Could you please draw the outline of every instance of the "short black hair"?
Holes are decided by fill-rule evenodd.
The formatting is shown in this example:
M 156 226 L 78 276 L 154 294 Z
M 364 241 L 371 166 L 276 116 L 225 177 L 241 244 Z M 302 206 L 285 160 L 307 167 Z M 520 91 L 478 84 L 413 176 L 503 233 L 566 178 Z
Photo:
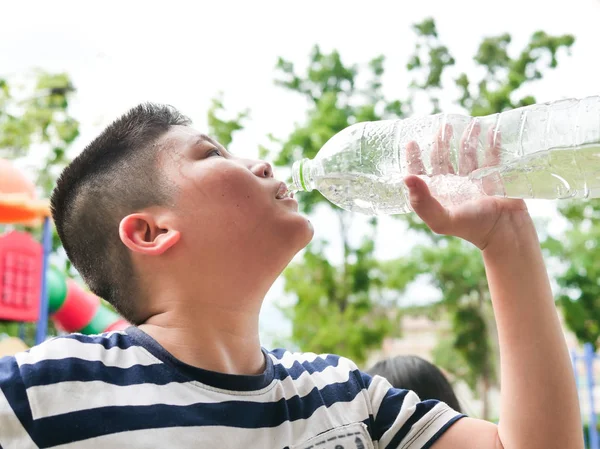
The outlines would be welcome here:
M 434 399 L 444 402 L 457 412 L 461 412 L 461 408 L 458 400 L 450 383 L 438 367 L 422 358 L 414 355 L 405 355 L 379 361 L 365 372 L 371 375 L 378 375 L 387 379 L 394 388 L 410 390 L 415 392 L 421 400 Z
M 124 216 L 154 205 L 164 205 L 172 196 L 158 165 L 158 141 L 172 126 L 179 125 L 188 126 L 192 121 L 171 106 L 149 103 L 144 103 L 133 108 L 112 123 L 77 156 L 63 171 L 51 196 L 52 215 L 58 233 L 68 257 L 93 292 L 113 305 L 122 316 L 133 324 L 140 324 L 145 318 L 132 299 L 139 290 L 136 286 L 136 275 L 128 249 L 122 243 L 119 236 L 119 224 Z

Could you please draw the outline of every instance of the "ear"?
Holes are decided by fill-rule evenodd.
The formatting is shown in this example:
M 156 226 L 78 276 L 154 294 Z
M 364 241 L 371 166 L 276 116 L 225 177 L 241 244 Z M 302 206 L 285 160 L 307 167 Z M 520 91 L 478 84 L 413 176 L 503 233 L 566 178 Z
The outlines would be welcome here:
M 148 213 L 135 213 L 127 216 L 122 219 L 119 226 L 119 233 L 121 241 L 132 251 L 146 255 L 160 255 L 173 246 L 180 240 L 180 232 L 171 228 L 165 223 L 161 223 L 152 215 Z

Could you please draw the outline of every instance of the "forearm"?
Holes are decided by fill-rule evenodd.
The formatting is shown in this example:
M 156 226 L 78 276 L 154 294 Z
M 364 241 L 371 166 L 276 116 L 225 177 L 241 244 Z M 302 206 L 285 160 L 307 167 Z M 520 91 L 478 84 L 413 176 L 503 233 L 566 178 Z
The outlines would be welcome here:
M 505 231 L 486 247 L 483 254 L 498 330 L 501 360 L 501 411 L 498 433 L 505 449 L 563 448 L 576 449 L 583 446 L 579 407 L 571 363 L 558 317 L 535 229 L 528 214 L 524 212 L 509 217 L 510 222 L 503 227 Z

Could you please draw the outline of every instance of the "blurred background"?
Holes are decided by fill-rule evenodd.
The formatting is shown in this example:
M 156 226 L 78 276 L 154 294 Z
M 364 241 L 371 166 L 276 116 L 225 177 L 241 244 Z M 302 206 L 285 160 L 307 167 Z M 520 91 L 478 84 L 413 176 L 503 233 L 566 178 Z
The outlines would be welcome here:
M 141 101 L 169 103 L 193 119 L 195 127 L 212 135 L 237 155 L 266 158 L 276 165 L 276 177 L 288 178 L 292 162 L 301 156 L 312 157 L 334 133 L 355 122 L 444 112 L 485 115 L 533 103 L 600 94 L 597 66 L 600 0 L 575 0 L 552 4 L 539 0 L 504 0 L 500 2 L 423 0 L 417 2 L 310 0 L 299 2 L 265 1 L 172 2 L 99 1 L 0 1 L 0 158 L 12 160 L 35 183 L 40 197 L 47 197 L 60 170 L 113 119 Z M 492 311 L 479 251 L 461 241 L 433 235 L 412 215 L 373 219 L 339 210 L 316 193 L 299 195 L 301 209 L 310 216 L 316 230 L 314 242 L 294 260 L 267 296 L 261 319 L 262 344 L 318 352 L 335 352 L 354 359 L 362 367 L 398 354 L 415 354 L 434 362 L 447 373 L 467 414 L 492 420 L 498 417 L 498 354 Z M 600 374 L 594 353 L 600 332 L 600 268 L 595 249 L 600 241 L 600 204 L 596 201 L 559 202 L 533 201 L 528 204 L 537 223 L 566 336 L 578 375 L 584 421 L 594 423 L 595 378 Z M 30 345 L 35 326 L 2 322 L 0 334 L 19 335 Z M 77 279 L 54 235 L 51 264 Z M 27 230 L 39 237 L 39 228 Z M 59 332 L 51 323 L 49 334 Z

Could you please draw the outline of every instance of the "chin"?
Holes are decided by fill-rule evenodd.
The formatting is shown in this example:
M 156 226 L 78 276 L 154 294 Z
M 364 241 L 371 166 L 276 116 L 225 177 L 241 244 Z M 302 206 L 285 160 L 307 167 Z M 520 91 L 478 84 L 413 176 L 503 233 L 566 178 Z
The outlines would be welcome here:
M 306 219 L 307 233 L 307 237 L 306 241 L 303 246 L 303 248 L 307 246 L 312 240 L 314 236 L 314 228 L 312 223 L 307 217 Z
M 277 233 L 281 239 L 280 243 L 283 247 L 287 247 L 294 255 L 308 245 L 311 241 L 314 235 L 314 229 L 312 224 L 306 216 L 299 214 L 295 214 L 290 217 L 286 217 L 285 221 L 281 222 L 277 225 Z
M 311 241 L 314 235 L 314 228 L 311 221 L 306 216 L 298 214 L 298 218 L 300 218 L 298 225 L 297 233 L 300 234 L 297 236 L 301 246 L 300 250 L 307 246 Z

